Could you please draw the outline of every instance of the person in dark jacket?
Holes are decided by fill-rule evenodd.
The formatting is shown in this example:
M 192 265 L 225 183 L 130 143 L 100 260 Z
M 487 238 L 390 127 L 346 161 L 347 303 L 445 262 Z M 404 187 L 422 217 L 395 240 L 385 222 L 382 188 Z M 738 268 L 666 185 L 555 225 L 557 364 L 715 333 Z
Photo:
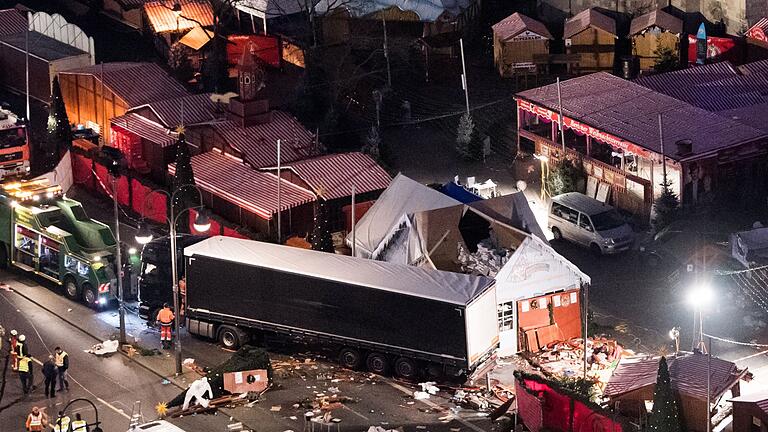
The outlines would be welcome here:
M 54 398 L 55 396 L 56 381 L 57 375 L 57 368 L 55 364 L 53 355 L 49 355 L 47 359 L 44 363 L 42 368 L 42 372 L 44 376 L 45 388 L 45 393 L 46 397 Z

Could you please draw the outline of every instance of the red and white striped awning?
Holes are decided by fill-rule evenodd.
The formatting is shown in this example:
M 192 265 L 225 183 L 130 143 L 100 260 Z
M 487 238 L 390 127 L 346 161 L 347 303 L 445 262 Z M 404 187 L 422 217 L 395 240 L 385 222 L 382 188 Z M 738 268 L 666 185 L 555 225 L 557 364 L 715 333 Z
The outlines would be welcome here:
M 271 173 L 260 172 L 249 167 L 233 157 L 222 154 L 217 151 L 212 151 L 191 157 L 191 162 L 197 186 L 206 191 L 251 212 L 265 219 L 270 219 L 278 212 L 277 187 L 278 177 Z M 281 194 L 280 207 L 282 211 L 315 201 L 315 195 L 310 191 L 300 187 L 283 179 L 281 183 Z M 170 164 L 168 168 L 170 175 L 175 174 L 175 164 Z
M 182 7 L 178 17 L 173 9 L 175 2 L 168 0 L 150 1 L 143 6 L 150 25 L 155 33 L 188 31 L 195 27 L 202 26 L 209 26 L 213 25 L 213 11 L 210 4 L 206 1 L 200 0 L 181 0 L 177 3 Z
M 117 129 L 121 129 L 139 136 L 163 148 L 173 145 L 178 140 L 178 135 L 174 132 L 142 116 L 135 113 L 128 114 L 110 119 L 110 127 Z
M 336 199 L 351 196 L 351 189 L 354 185 L 357 194 L 386 189 L 391 181 L 389 174 L 374 160 L 368 155 L 358 152 L 331 154 L 298 161 L 286 164 L 285 168 L 290 169 L 320 196 L 327 200 Z M 275 171 L 276 167 L 270 167 L 269 171 Z

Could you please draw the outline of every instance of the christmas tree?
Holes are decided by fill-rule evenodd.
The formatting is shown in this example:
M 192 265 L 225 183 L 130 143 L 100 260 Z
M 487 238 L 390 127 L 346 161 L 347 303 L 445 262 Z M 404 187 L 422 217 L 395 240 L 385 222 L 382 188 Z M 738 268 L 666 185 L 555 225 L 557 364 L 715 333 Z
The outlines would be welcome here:
M 460 118 L 457 128 L 456 149 L 461 156 L 466 159 L 470 159 L 473 158 L 472 151 L 470 147 L 472 142 L 475 126 L 472 117 L 468 113 L 464 113 Z
M 311 237 L 311 245 L 313 250 L 334 253 L 334 248 L 328 220 L 327 209 L 325 200 L 319 194 L 315 207 L 315 211 L 313 225 L 313 229 Z
M 662 192 L 655 201 L 654 206 L 655 214 L 654 221 L 657 231 L 668 225 L 676 219 L 678 215 L 679 205 L 679 197 L 671 190 L 671 182 L 668 180 L 661 184 L 662 188 Z
M 653 401 L 653 406 L 648 425 L 648 430 L 654 432 L 678 432 L 682 431 L 677 402 L 671 383 L 667 362 L 664 356 L 660 358 L 659 367 Z
M 175 195 L 172 203 L 173 209 L 173 213 L 176 217 L 186 208 L 197 205 L 198 194 L 195 188 L 187 185 L 195 185 L 195 181 L 191 161 L 191 157 L 187 143 L 186 144 L 183 128 L 179 128 L 179 136 L 176 145 L 176 167 L 171 192 Z M 176 227 L 177 232 L 182 233 L 189 233 L 189 229 L 188 216 L 182 216 L 177 218 Z
M 39 164 L 46 172 L 53 169 L 58 162 L 60 154 L 70 148 L 72 141 L 72 135 L 70 125 L 62 95 L 58 77 L 54 77 L 47 127 L 47 138 L 41 149 L 38 150 Z

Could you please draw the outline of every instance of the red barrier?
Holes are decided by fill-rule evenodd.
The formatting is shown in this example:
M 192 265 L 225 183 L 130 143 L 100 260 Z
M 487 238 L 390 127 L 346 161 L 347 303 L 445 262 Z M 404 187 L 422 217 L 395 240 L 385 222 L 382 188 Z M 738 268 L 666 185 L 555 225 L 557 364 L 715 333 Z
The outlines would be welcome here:
M 237 238 L 246 239 L 249 238 L 239 233 L 234 229 L 224 226 L 222 235 Z
M 117 196 L 119 204 L 125 206 L 130 206 L 130 191 L 129 180 L 127 176 L 122 176 L 118 178 L 117 187 Z
M 107 195 L 111 197 L 111 182 L 109 174 L 106 167 L 98 163 L 94 163 L 94 167 L 96 175 L 96 185 L 95 187 L 97 192 L 103 194 Z
M 132 209 L 142 216 L 156 222 L 164 224 L 167 223 L 166 215 L 167 213 L 167 197 L 161 193 L 153 193 L 151 197 L 147 200 L 147 196 L 153 190 L 134 179 L 133 178 L 131 182 L 132 196 L 131 205 Z
M 131 199 L 131 208 L 137 213 L 143 216 L 144 209 L 143 208 L 145 197 L 148 189 L 135 179 L 131 179 L 131 184 L 132 194 Z
M 74 183 L 84 186 L 90 189 L 93 185 L 92 178 L 92 163 L 91 159 L 76 153 L 71 153 L 72 157 L 73 179 Z

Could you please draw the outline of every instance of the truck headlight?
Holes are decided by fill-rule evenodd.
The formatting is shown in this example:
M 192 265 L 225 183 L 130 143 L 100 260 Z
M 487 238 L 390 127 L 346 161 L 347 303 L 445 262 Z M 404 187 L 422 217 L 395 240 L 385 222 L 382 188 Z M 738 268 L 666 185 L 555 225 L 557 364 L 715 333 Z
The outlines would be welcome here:
M 605 239 L 604 242 L 606 244 L 611 245 L 615 244 L 615 242 L 613 238 L 607 238 L 609 239 Z
M 103 305 L 107 303 L 107 301 L 106 297 L 101 297 L 98 302 L 99 302 L 99 304 Z

